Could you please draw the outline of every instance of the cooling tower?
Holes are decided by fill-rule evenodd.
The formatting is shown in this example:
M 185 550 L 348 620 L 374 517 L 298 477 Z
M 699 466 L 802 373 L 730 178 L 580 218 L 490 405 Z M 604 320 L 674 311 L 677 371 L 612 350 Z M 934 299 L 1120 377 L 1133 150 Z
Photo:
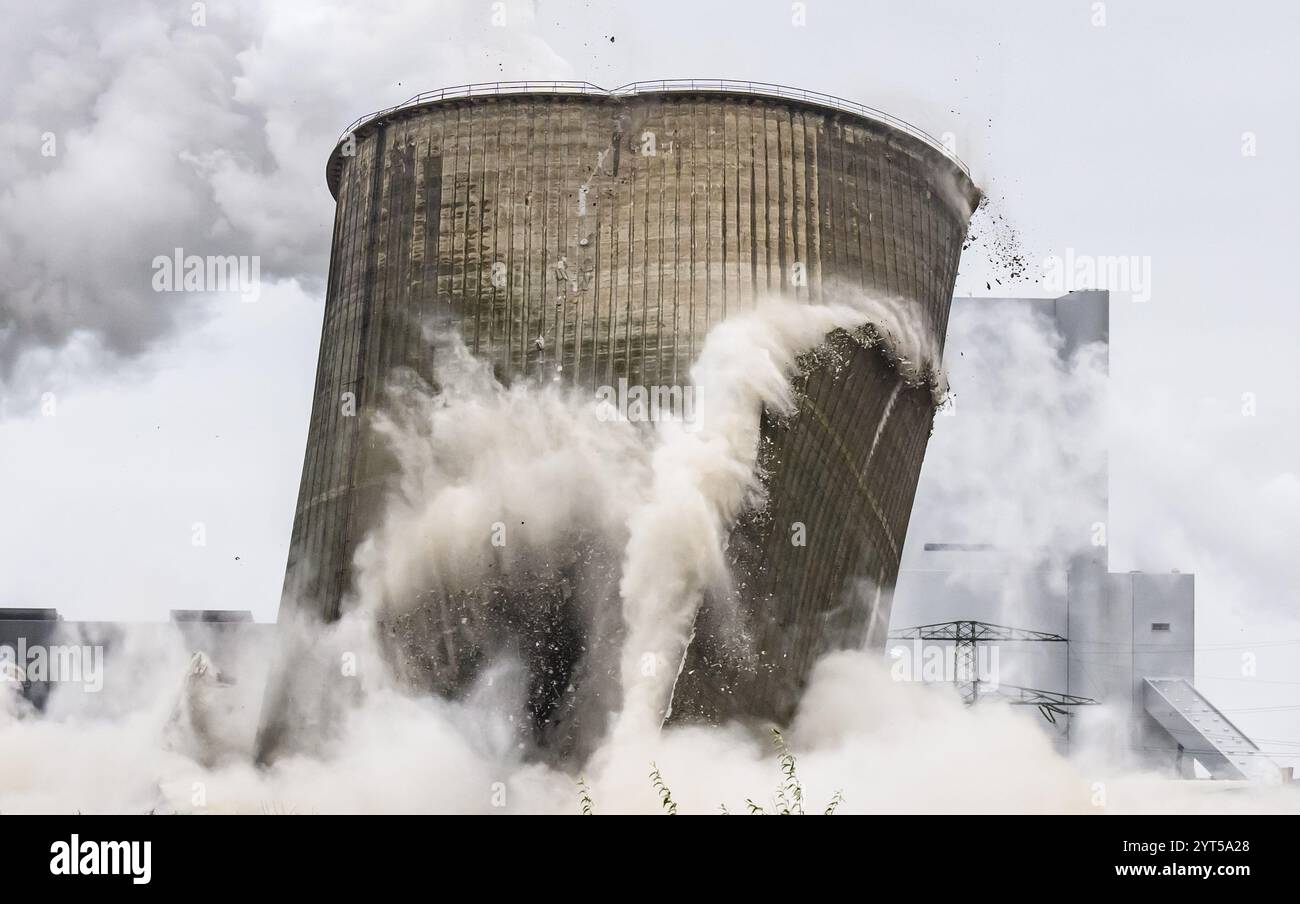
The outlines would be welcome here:
M 327 162 L 327 180 L 337 204 L 316 386 L 281 613 L 337 619 L 352 578 L 352 554 L 378 516 L 394 466 L 370 426 L 395 367 L 431 374 L 431 351 L 420 330 L 433 317 L 452 324 L 502 381 L 558 378 L 581 387 L 683 385 L 710 327 L 773 294 L 815 304 L 846 290 L 900 298 L 940 349 L 966 226 L 979 196 L 966 171 L 929 136 L 883 113 L 823 95 L 745 82 L 654 82 L 608 91 L 582 83 L 489 85 L 440 91 L 358 121 Z M 815 658 L 832 649 L 884 643 L 890 598 L 935 406 L 929 387 L 906 384 L 885 351 L 841 333 L 798 376 L 799 414 L 762 422 L 769 504 L 741 519 L 730 544 L 738 598 L 706 604 L 673 698 L 676 718 L 788 717 Z M 459 631 L 444 601 L 426 606 L 428 685 L 453 695 L 471 679 L 483 658 L 472 633 Z M 541 613 L 549 650 L 582 650 L 582 625 L 559 613 L 569 589 L 536 587 L 523 607 Z M 550 676 L 534 713 L 545 722 L 582 665 L 562 651 L 533 667 Z

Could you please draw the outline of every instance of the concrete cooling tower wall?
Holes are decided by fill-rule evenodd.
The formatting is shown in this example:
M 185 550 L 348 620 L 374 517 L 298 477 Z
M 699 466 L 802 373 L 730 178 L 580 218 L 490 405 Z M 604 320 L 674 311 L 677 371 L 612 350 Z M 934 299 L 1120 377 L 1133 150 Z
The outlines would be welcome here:
M 420 330 L 432 318 L 458 327 L 468 347 L 507 382 L 536 376 L 592 389 L 605 385 L 682 386 L 710 328 L 773 294 L 812 304 L 860 291 L 901 299 L 941 349 L 962 242 L 979 193 L 962 167 L 931 140 L 885 115 L 819 95 L 746 85 L 652 83 L 607 92 L 590 86 L 465 89 L 437 93 L 364 120 L 347 133 L 328 163 L 327 176 L 337 207 L 315 394 L 282 611 L 336 620 L 352 578 L 352 554 L 378 516 L 393 465 L 370 426 L 392 369 L 407 366 L 429 379 L 433 355 Z M 714 719 L 732 715 L 788 716 L 812 662 L 827 650 L 884 641 L 889 601 L 936 403 L 927 387 L 906 385 L 884 352 L 838 333 L 796 379 L 800 411 L 794 418 L 763 420 L 770 503 L 741 519 L 730 544 L 739 596 L 740 631 L 706 604 L 673 703 L 675 717 Z M 428 655 L 429 687 L 452 695 L 471 678 L 480 658 L 459 649 Z M 557 685 L 571 685 L 575 664 L 559 663 Z M 806 529 L 806 546 L 791 543 L 791 524 Z M 479 642 L 468 634 L 454 640 L 461 648 Z

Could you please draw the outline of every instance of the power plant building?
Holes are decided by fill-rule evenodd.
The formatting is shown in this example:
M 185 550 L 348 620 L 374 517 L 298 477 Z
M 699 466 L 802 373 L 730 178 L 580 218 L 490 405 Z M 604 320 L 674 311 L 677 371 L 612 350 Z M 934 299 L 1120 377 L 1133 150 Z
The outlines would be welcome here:
M 938 142 L 887 114 L 824 95 L 750 82 L 642 82 L 611 91 L 580 83 L 474 86 L 431 93 L 361 120 L 343 135 L 326 168 L 337 205 L 316 387 L 280 618 L 338 619 L 351 584 L 353 553 L 378 516 L 395 466 L 371 428 L 390 374 L 403 367 L 431 379 L 433 354 L 421 331 L 431 321 L 454 327 L 503 382 L 556 379 L 592 390 L 624 379 L 643 386 L 684 385 L 709 328 L 772 294 L 814 304 L 854 290 L 900 299 L 941 349 L 962 245 L 979 193 L 965 170 Z M 733 650 L 714 632 L 707 603 L 672 703 L 675 716 L 712 719 L 735 715 L 788 717 L 814 659 L 831 649 L 883 643 L 889 603 L 936 403 L 929 387 L 905 385 L 884 351 L 842 335 L 833 339 L 835 366 L 812 366 L 796 380 L 801 413 L 782 423 L 764 417 L 763 430 L 771 461 L 766 516 L 742 519 L 729 544 L 746 592 L 740 606 L 752 650 Z M 482 617 L 487 598 L 547 595 L 546 588 L 495 587 L 474 598 L 426 600 L 421 632 L 440 644 L 416 644 L 429 687 L 451 695 L 464 687 L 496 641 Z M 546 665 L 557 696 L 584 668 L 578 654 Z M 835 541 L 794 548 L 786 531 L 795 520 Z M 539 722 L 551 721 L 557 702 L 548 699 L 536 711 Z M 271 694 L 268 713 L 293 707 Z M 582 635 L 585 625 L 539 628 Z
M 891 630 L 961 621 L 1008 626 L 1059 638 L 1061 642 L 993 641 L 998 656 L 985 656 L 990 693 L 1028 687 L 1089 705 L 1068 705 L 1054 721 L 1040 720 L 1062 754 L 1089 748 L 1110 758 L 1175 777 L 1196 778 L 1195 763 L 1213 778 L 1278 780 L 1282 773 L 1260 749 L 1195 687 L 1195 579 L 1191 573 L 1109 572 L 1108 454 L 1103 443 L 1076 441 L 1098 425 L 1072 414 L 1054 435 L 1034 442 L 1061 444 L 1057 458 L 1088 480 L 1063 499 L 1044 498 L 1044 487 L 1021 485 L 1019 492 L 1037 511 L 1054 513 L 1055 548 L 1015 549 L 977 534 L 935 535 L 948 507 L 958 503 L 942 489 L 943 475 L 923 472 L 916 498 L 914 530 L 906 546 L 896 588 Z M 1001 323 L 1025 313 L 1038 318 L 1064 364 L 1087 345 L 1100 352 L 1096 363 L 1107 367 L 1109 354 L 1109 292 L 1077 291 L 1058 298 L 955 298 L 952 315 L 953 325 L 982 318 Z M 1001 375 L 971 371 L 959 385 L 955 417 L 964 421 L 962 437 L 1006 428 L 998 418 L 1025 419 L 1025 411 L 1008 412 L 993 392 Z M 906 644 L 893 641 L 890 652 L 916 657 Z M 949 358 L 975 350 L 949 345 Z M 1001 462 L 1009 472 L 1016 473 L 1017 461 Z M 948 419 L 939 417 L 936 434 L 943 432 Z

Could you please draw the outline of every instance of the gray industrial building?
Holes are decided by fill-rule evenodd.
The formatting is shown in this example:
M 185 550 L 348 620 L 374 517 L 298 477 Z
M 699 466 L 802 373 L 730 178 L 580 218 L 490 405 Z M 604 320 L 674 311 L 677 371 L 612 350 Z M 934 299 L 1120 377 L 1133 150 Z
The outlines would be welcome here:
M 1012 630 L 985 630 L 983 642 L 997 649 L 984 655 L 985 690 L 1015 702 L 1042 703 L 1043 724 L 1061 752 L 1090 747 L 1133 764 L 1184 777 L 1195 776 L 1194 761 L 1216 779 L 1277 778 L 1279 770 L 1195 688 L 1195 584 L 1193 574 L 1110 573 L 1105 530 L 1109 523 L 1105 446 L 1084 446 L 1063 450 L 1072 456 L 1090 452 L 1095 460 L 1072 462 L 1086 480 L 1065 507 L 1051 507 L 1051 500 L 1034 500 L 1059 516 L 1052 536 L 1063 538 L 1056 548 L 1028 550 L 991 542 L 985 535 L 935 536 L 932 515 L 955 502 L 944 495 L 937 475 L 923 471 L 892 608 L 891 643 L 895 657 L 916 655 L 907 641 L 917 627 L 975 623 Z M 1054 336 L 1063 361 L 1090 344 L 1104 366 L 1109 342 L 1109 293 L 1080 291 L 1058 298 L 955 298 L 947 357 L 950 363 L 968 350 L 951 341 L 964 319 L 1031 312 Z M 970 371 L 959 388 L 957 409 L 967 429 L 1001 430 L 999 400 L 990 396 L 990 375 Z M 952 649 L 945 656 L 956 656 L 951 627 L 924 631 Z M 943 432 L 945 418 L 939 417 L 935 432 Z M 1001 465 L 1014 473 L 1016 460 Z M 1011 416 L 1034 417 L 1033 411 Z
M 317 380 L 280 620 L 334 621 L 348 606 L 354 550 L 376 523 L 396 468 L 370 424 L 383 405 L 385 385 L 400 368 L 431 380 L 434 353 L 423 333 L 430 323 L 453 327 L 501 381 L 554 380 L 592 390 L 624 380 L 644 387 L 682 386 L 711 326 L 775 293 L 811 304 L 861 290 L 898 299 L 940 348 L 963 241 L 980 194 L 965 170 L 936 140 L 889 115 L 842 99 L 782 86 L 716 81 L 638 83 L 610 91 L 585 83 L 495 84 L 440 90 L 361 119 L 345 132 L 327 163 L 326 177 L 337 206 Z M 800 415 L 763 421 L 768 510 L 741 519 L 728 544 L 739 600 L 705 600 L 672 699 L 673 718 L 789 717 L 814 660 L 831 649 L 859 646 L 886 613 L 936 403 L 932 385 L 910 382 L 871 337 L 843 334 L 799 375 Z M 395 600 L 381 630 L 401 671 L 414 684 L 444 695 L 461 694 L 500 651 L 515 646 L 549 651 L 527 665 L 537 742 L 561 750 L 600 733 L 618 644 L 574 598 L 615 598 L 617 553 L 595 538 L 580 548 L 552 551 L 545 571 L 498 569 L 493 580 L 471 587 L 433 587 L 418 600 Z M 270 755 L 299 724 L 295 671 L 285 665 L 267 693 L 265 748 Z M 795 548 L 786 533 L 793 522 L 838 540 Z M 747 642 L 736 643 L 732 612 L 738 612 Z M 856 592 L 863 579 L 877 592 Z M 288 650 L 285 663 L 308 654 Z
M 275 625 L 254 622 L 248 610 L 172 610 L 166 622 L 65 621 L 54 608 L 0 608 L 0 679 L 17 684 L 22 696 L 38 710 L 44 710 L 57 690 L 60 706 L 67 710 L 86 710 L 106 716 L 128 695 L 138 690 L 143 660 L 151 665 L 170 653 L 177 664 L 176 683 L 181 680 L 180 664 L 201 650 L 229 680 L 246 680 L 255 685 L 264 680 L 264 665 L 271 651 Z

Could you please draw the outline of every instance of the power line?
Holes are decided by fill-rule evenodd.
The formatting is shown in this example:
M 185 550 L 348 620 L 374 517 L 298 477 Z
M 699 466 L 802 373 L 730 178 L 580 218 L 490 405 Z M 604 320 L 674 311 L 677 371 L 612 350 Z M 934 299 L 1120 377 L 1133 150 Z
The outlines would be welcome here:
M 1208 680 L 1239 681 L 1245 681 L 1258 683 L 1290 685 L 1300 685 L 1300 681 L 1294 681 L 1263 679 L 1245 676 L 1213 676 L 1199 675 L 1195 677 L 1195 681 Z

